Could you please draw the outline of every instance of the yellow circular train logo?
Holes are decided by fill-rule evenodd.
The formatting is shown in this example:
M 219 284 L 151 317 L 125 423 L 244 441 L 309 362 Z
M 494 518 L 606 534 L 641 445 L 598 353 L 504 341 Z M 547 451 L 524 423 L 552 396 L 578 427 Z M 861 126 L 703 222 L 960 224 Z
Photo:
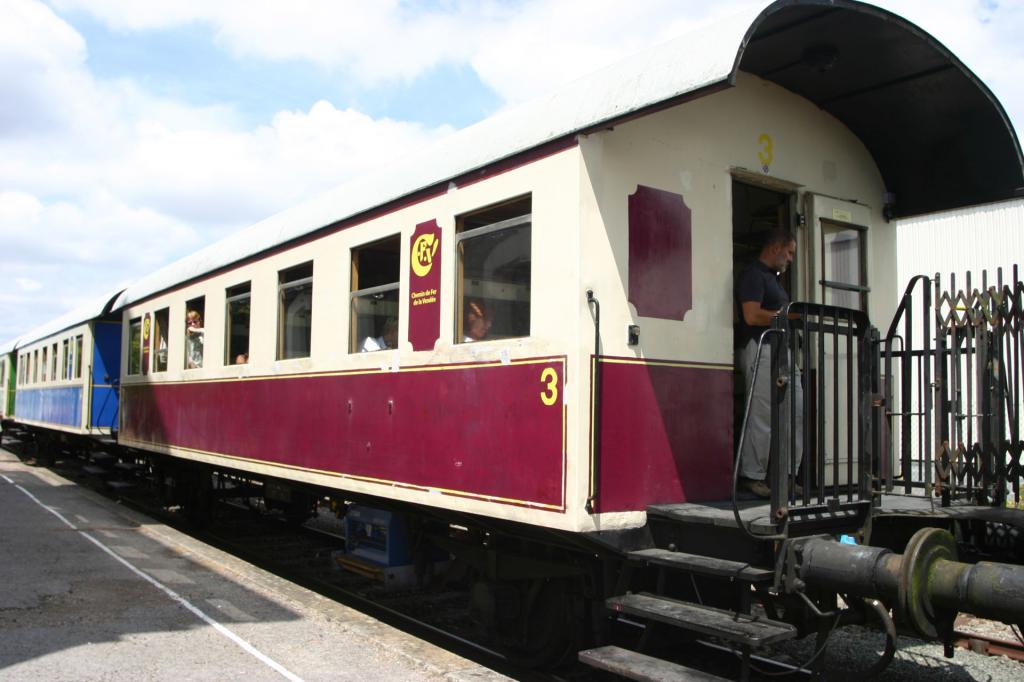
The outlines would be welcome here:
M 411 262 L 412 268 L 415 274 L 420 277 L 426 276 L 430 271 L 439 245 L 439 241 L 433 233 L 427 233 L 416 238 L 412 246 Z

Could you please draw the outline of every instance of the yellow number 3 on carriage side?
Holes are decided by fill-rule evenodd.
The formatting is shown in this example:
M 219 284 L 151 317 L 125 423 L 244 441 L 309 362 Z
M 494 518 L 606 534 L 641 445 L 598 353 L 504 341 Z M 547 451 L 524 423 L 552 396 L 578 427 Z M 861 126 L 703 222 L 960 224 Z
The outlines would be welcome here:
M 541 400 L 544 405 L 549 406 L 554 405 L 558 397 L 558 375 L 554 368 L 548 367 L 543 370 L 541 374 L 540 380 L 542 384 L 546 384 L 545 389 L 540 394 Z

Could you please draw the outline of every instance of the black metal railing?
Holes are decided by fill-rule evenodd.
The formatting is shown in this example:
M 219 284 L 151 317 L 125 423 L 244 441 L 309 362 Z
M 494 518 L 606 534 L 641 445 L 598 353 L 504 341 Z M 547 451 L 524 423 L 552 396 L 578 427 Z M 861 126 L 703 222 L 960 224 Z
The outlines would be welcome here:
M 1000 269 L 991 283 L 985 272 L 977 289 L 968 275 L 961 289 L 952 276 L 944 291 L 941 278 L 915 277 L 908 286 L 882 345 L 883 362 L 882 383 L 886 413 L 880 428 L 880 458 L 876 476 L 887 491 L 938 497 L 945 506 L 958 499 L 980 504 L 1004 505 L 1010 496 L 1019 501 L 1023 444 L 1021 439 L 1022 353 L 1024 346 L 1024 286 L 1016 266 L 1006 282 Z
M 862 311 L 830 305 L 794 302 L 776 319 L 772 332 L 764 336 L 771 349 L 772 411 L 769 474 L 773 518 L 820 510 L 834 512 L 861 506 L 871 498 L 877 438 L 873 427 L 879 410 L 877 334 Z

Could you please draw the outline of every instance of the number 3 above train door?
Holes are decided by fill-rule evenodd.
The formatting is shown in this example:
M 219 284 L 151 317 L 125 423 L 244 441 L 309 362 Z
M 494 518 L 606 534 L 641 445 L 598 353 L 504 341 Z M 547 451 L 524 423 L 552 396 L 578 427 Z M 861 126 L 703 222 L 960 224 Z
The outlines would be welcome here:
M 799 298 L 868 312 L 869 278 L 867 253 L 868 243 L 868 229 L 871 216 L 870 209 L 866 206 L 807 192 L 805 196 L 805 213 L 808 227 L 806 243 L 799 244 L 803 253 L 800 261 L 806 264 L 806 287 Z

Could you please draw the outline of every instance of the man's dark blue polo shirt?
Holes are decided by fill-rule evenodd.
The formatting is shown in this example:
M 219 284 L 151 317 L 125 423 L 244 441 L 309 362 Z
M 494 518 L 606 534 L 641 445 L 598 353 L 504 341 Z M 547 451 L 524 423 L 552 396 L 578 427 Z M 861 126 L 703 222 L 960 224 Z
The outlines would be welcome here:
M 745 346 L 749 340 L 759 338 L 761 333 L 770 327 L 766 326 L 751 326 L 746 324 L 742 314 L 742 303 L 747 302 L 759 302 L 762 309 L 777 311 L 785 307 L 789 302 L 789 297 L 779 282 L 778 273 L 759 260 L 755 260 L 744 269 L 737 283 L 736 298 L 739 305 L 739 324 L 736 341 L 739 348 Z

